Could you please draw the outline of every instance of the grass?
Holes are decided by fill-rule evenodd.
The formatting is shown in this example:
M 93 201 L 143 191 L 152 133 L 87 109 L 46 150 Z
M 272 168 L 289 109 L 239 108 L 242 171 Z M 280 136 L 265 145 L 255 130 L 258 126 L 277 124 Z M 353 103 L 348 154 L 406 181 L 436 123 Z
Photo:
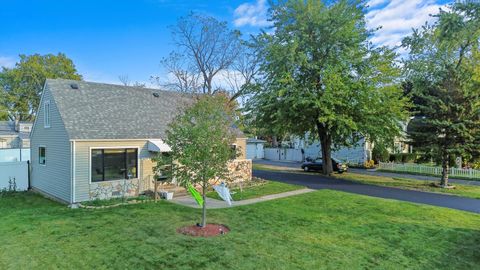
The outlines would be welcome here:
M 367 184 L 392 187 L 406 189 L 440 193 L 454 195 L 471 198 L 480 199 L 480 186 L 456 184 L 451 184 L 455 186 L 455 189 L 447 189 L 431 186 L 436 181 L 429 181 L 405 178 L 378 176 L 367 175 L 349 172 L 341 174 L 333 174 L 331 177 L 353 181 Z M 254 164 L 254 169 L 261 170 L 276 171 L 312 174 L 312 172 L 304 172 L 298 169 L 290 168 L 275 166 L 259 164 Z
M 455 186 L 455 189 L 447 189 L 431 186 L 436 181 L 429 181 L 403 178 L 380 176 L 376 176 L 366 175 L 354 173 L 346 173 L 338 175 L 333 175 L 332 177 L 368 184 L 408 189 L 449 194 L 454 195 L 471 198 L 480 199 L 480 186 L 453 184 L 451 184 Z
M 231 189 L 231 192 L 233 192 L 232 197 L 234 201 L 237 201 L 249 199 L 261 197 L 267 195 L 276 194 L 296 190 L 306 188 L 302 186 L 287 184 L 278 182 L 270 181 L 257 181 L 257 183 L 252 186 L 244 187 L 242 192 L 239 187 Z M 207 197 L 217 199 L 221 199 L 215 191 L 207 193 Z
M 208 221 L 225 224 L 232 230 L 228 235 L 212 238 L 193 238 L 175 233 L 177 227 L 193 224 L 200 219 L 201 210 L 184 207 L 166 202 L 137 204 L 105 209 L 71 209 L 31 193 L 10 195 L 0 199 L 0 269 L 176 269 L 478 269 L 480 258 L 477 247 L 480 240 L 480 215 L 459 211 L 368 197 L 327 190 L 322 190 L 292 197 L 245 206 L 208 211 Z

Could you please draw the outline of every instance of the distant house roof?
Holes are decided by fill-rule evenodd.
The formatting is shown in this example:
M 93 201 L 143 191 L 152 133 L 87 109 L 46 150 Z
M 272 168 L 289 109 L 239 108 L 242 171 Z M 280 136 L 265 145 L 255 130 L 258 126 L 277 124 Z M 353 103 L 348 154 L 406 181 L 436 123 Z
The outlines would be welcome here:
M 20 138 L 23 141 L 28 141 L 30 136 L 30 132 L 18 131 L 17 126 L 16 128 L 15 122 L 11 121 L 0 121 L 0 138 L 3 137 L 15 138 L 16 137 Z M 28 122 L 20 122 L 20 124 L 24 124 L 31 125 L 34 123 Z
M 0 136 L 5 135 L 9 136 L 12 135 L 16 135 L 18 134 L 15 129 L 15 123 L 11 121 L 0 121 Z
M 247 143 L 267 143 L 265 142 L 267 141 L 258 139 L 252 138 L 248 138 L 247 141 Z
M 50 91 L 64 124 L 66 131 L 71 139 L 160 139 L 165 137 L 165 133 L 168 125 L 182 108 L 192 102 L 192 96 L 177 92 L 135 87 L 80 81 L 57 79 L 47 79 L 46 88 Z

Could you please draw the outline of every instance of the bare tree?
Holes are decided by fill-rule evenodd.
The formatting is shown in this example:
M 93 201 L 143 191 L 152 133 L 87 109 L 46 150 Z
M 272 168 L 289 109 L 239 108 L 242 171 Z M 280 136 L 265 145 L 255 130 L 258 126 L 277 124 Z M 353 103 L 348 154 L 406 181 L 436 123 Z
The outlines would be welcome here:
M 234 100 L 249 93 L 254 85 L 255 85 L 257 76 L 259 72 L 259 63 L 258 58 L 255 51 L 252 46 L 245 42 L 242 42 L 241 50 L 239 56 L 233 63 L 230 69 L 226 71 L 225 79 L 231 89 L 230 94 L 230 99 Z
M 167 78 L 166 82 L 162 81 L 159 76 L 152 76 L 151 79 L 160 86 L 175 90 L 181 92 L 200 93 L 202 88 L 201 75 L 197 70 L 195 66 L 188 62 L 187 59 L 178 53 L 172 51 L 169 56 L 161 60 L 161 65 L 165 68 L 167 72 L 173 78 Z
M 254 55 L 241 39 L 239 31 L 229 29 L 226 22 L 222 22 L 212 17 L 191 12 L 188 16 L 180 18 L 172 28 L 173 41 L 177 49 L 161 61 L 162 65 L 173 79 L 163 84 L 158 76 L 152 78 L 159 84 L 179 91 L 208 94 L 213 94 L 220 91 L 227 91 L 232 100 L 242 95 L 245 89 L 244 85 L 252 82 L 257 69 L 251 66 Z
M 145 85 L 147 84 L 136 81 L 132 83 L 130 80 L 128 75 L 119 75 L 118 78 L 121 83 L 125 86 L 131 86 L 135 87 L 144 88 L 147 86 Z

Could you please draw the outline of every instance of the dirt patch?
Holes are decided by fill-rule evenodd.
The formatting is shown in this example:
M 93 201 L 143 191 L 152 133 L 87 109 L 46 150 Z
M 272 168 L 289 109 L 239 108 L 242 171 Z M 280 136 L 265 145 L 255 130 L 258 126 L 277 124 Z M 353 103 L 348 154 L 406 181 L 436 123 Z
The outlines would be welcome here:
M 444 186 L 440 185 L 436 183 L 431 183 L 430 186 L 437 188 L 451 189 L 455 189 L 456 187 L 452 185 Z
M 204 227 L 202 227 L 195 225 L 182 227 L 177 229 L 177 232 L 183 234 L 191 236 L 200 237 L 211 237 L 219 235 L 227 234 L 230 230 L 227 226 L 220 224 L 208 224 Z

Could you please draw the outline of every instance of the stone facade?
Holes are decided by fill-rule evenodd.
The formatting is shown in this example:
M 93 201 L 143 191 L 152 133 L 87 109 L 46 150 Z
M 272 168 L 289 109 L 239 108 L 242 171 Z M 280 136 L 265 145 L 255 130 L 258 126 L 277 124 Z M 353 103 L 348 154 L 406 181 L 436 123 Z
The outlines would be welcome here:
M 230 180 L 233 182 L 251 181 L 252 177 L 252 160 L 248 159 L 238 159 L 233 161 L 228 164 L 228 169 L 230 173 Z

